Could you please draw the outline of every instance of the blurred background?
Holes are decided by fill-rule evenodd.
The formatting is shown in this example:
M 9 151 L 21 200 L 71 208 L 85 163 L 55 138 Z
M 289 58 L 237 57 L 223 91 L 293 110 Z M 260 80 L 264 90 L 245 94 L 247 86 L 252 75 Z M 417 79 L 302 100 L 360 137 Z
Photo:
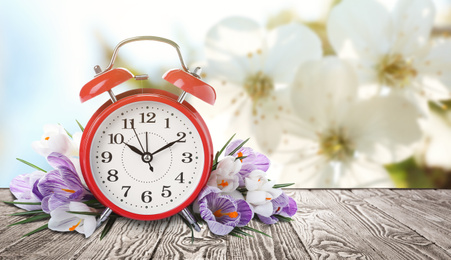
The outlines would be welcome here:
M 30 148 L 33 141 L 40 140 L 44 124 L 62 124 L 71 134 L 79 130 L 76 119 L 84 126 L 96 109 L 108 99 L 108 95 L 104 94 L 81 105 L 78 92 L 94 75 L 93 66 L 100 65 L 103 69 L 108 65 L 113 48 L 123 39 L 141 35 L 154 35 L 172 39 L 180 45 L 182 53 L 189 67 L 205 63 L 204 49 L 206 34 L 211 27 L 226 17 L 239 15 L 250 18 L 270 29 L 289 22 L 305 23 L 321 37 L 325 55 L 332 52 L 326 38 L 325 24 L 330 8 L 339 1 L 328 0 L 316 1 L 301 0 L 293 1 L 203 1 L 91 1 L 66 2 L 62 1 L 0 1 L 0 12 L 0 187 L 8 187 L 11 180 L 19 174 L 28 173 L 33 170 L 15 159 L 22 158 L 44 168 L 49 167 L 44 158 Z M 397 187 L 430 187 L 451 188 L 451 109 L 451 102 L 443 102 L 448 108 L 432 105 L 431 127 L 427 129 L 415 155 L 402 162 L 386 166 Z M 176 93 L 177 89 L 164 83 L 161 77 L 169 68 L 180 67 L 176 53 L 171 47 L 155 43 L 144 42 L 132 44 L 122 47 L 115 65 L 128 68 L 135 74 L 147 73 L 150 77 L 147 82 L 126 83 L 114 92 L 119 93 L 127 89 L 141 87 L 158 87 Z M 451 37 L 451 0 L 434 0 L 437 12 L 432 36 Z M 217 151 L 229 137 L 224 135 L 223 124 L 219 119 L 212 118 L 207 120 Z M 283 165 L 274 161 L 272 170 L 275 176 L 283 171 Z M 381 1 L 390 6 L 394 1 Z M 241 139 L 248 137 L 239 135 L 239 129 L 235 129 Z M 208 73 L 208 67 L 204 67 L 204 72 Z

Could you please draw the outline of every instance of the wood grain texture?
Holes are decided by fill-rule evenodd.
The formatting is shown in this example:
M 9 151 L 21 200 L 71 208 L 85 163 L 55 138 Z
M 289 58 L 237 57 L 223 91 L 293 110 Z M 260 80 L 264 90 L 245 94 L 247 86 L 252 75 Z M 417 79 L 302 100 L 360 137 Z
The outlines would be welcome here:
M 445 250 L 451 255 L 451 240 L 448 238 L 451 233 L 451 222 L 448 214 L 445 214 L 450 210 L 446 203 L 445 206 L 431 206 L 431 198 L 416 201 L 407 195 L 389 190 L 383 190 L 385 196 L 374 196 L 374 190 L 357 191 L 357 193 L 367 201 L 382 211 L 386 212 L 389 216 L 412 229 L 415 232 L 424 237 Z
M 447 254 L 443 249 L 416 233 L 402 223 L 393 219 L 390 215 L 363 200 L 358 196 L 347 190 L 321 190 L 313 192 L 338 215 L 340 215 L 349 226 L 353 232 L 365 238 L 365 240 L 378 249 L 386 259 L 442 259 L 451 258 L 451 255 Z
M 298 211 L 292 222 L 267 226 L 256 220 L 249 225 L 272 236 L 272 239 L 249 231 L 255 237 L 246 237 L 242 239 L 230 236 L 224 237 L 213 235 L 205 225 L 200 233 L 195 232 L 194 243 L 191 243 L 191 231 L 177 215 L 165 220 L 153 221 L 140 221 L 118 218 L 109 235 L 99 241 L 100 229 L 87 239 L 83 235 L 73 232 L 62 233 L 45 230 L 23 239 L 22 235 L 46 223 L 41 221 L 10 227 L 6 226 L 25 217 L 7 215 L 23 210 L 0 202 L 0 259 L 144 259 L 344 259 L 451 259 L 451 242 L 448 237 L 451 232 L 451 190 L 404 190 L 392 189 L 317 190 L 285 189 L 287 193 L 298 202 Z M 13 199 L 8 189 L 0 189 L 1 200 L 9 201 Z

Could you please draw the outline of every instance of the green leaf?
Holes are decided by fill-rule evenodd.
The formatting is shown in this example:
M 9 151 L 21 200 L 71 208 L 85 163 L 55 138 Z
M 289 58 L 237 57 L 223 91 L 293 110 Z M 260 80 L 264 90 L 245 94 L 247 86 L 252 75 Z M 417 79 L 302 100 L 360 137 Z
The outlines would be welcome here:
M 79 127 L 82 132 L 84 131 L 84 127 L 82 126 L 78 120 L 76 120 L 77 123 Z
M 41 202 L 21 202 L 7 201 L 3 201 L 4 203 L 9 204 L 16 204 L 31 205 L 41 205 Z
M 100 216 L 100 213 L 93 212 L 87 211 L 89 212 L 75 211 L 65 211 L 68 213 L 74 214 L 87 215 L 96 216 Z
M 228 234 L 242 239 L 244 238 L 242 237 L 236 233 L 232 230 L 233 231 Z
M 39 167 L 31 163 L 19 158 L 15 158 L 19 161 L 33 168 L 46 173 L 48 172 Z
M 117 218 L 116 217 L 112 217 L 110 216 L 103 230 L 102 231 L 100 238 L 100 240 L 101 240 L 108 234 Z
M 250 138 L 248 138 L 239 145 L 231 152 L 227 155 L 232 155 L 238 151 L 238 150 L 244 146 L 244 144 L 248 142 Z
M 29 236 L 35 233 L 48 228 L 48 224 L 46 224 L 42 226 L 22 236 L 23 237 Z
M 217 154 L 215 160 L 217 162 L 219 158 L 219 157 L 226 148 L 230 143 L 232 141 L 236 134 L 233 134 L 232 136 L 221 149 Z
M 271 236 L 263 232 L 248 226 L 243 226 L 245 227 L 240 227 L 243 229 L 252 231 L 263 235 L 268 237 L 272 238 Z
M 219 158 L 222 153 L 226 148 L 235 136 L 237 134 L 233 134 L 232 136 L 221 149 L 220 151 L 216 153 L 213 163 L 212 170 L 215 170 L 217 166 Z
M 185 224 L 190 228 L 191 232 L 191 243 L 195 242 L 194 241 L 194 230 L 192 226 L 186 219 L 181 216 L 180 217 Z
M 273 215 L 277 218 L 278 218 L 279 221 L 284 222 L 289 222 L 294 220 L 291 218 L 279 215 Z
M 235 227 L 233 230 L 235 233 L 245 235 L 243 236 L 248 236 L 253 237 L 253 235 L 251 235 L 245 232 L 238 227 Z
M 42 213 L 45 211 L 41 210 L 35 210 L 33 211 L 27 211 L 14 213 L 9 215 L 10 216 L 15 216 L 26 215 L 30 215 Z
M 72 136 L 63 126 L 63 128 L 69 137 L 72 138 Z M 61 126 L 62 126 L 59 122 L 58 124 Z
M 237 157 L 235 160 L 235 161 L 238 160 L 242 160 L 248 157 L 249 156 L 239 156 L 241 157 Z
M 276 184 L 272 187 L 275 188 L 282 188 L 291 186 L 295 184 L 296 183 L 287 183 L 283 184 Z
M 49 218 L 50 218 L 50 214 L 39 214 L 18 222 L 8 225 L 9 227 L 12 226 L 20 224 L 24 224 L 27 223 L 44 219 Z

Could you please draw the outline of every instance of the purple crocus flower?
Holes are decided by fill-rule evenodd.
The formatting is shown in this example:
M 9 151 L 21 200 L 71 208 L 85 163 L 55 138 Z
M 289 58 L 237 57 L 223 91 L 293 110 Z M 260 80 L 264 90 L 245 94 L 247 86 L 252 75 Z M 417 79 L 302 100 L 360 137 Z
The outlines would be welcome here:
M 292 198 L 288 196 L 284 193 L 281 194 L 281 195 L 271 201 L 273 208 L 273 213 L 270 217 L 266 217 L 258 214 L 256 214 L 261 221 L 266 224 L 273 224 L 279 221 L 278 220 L 274 215 L 280 215 L 286 217 L 291 217 L 296 214 L 297 210 L 297 205 L 293 198 Z
M 239 172 L 239 186 L 241 187 L 245 186 L 244 180 L 252 171 L 256 170 L 260 170 L 266 172 L 270 165 L 270 160 L 263 154 L 256 152 L 252 148 L 248 147 L 242 147 L 232 155 L 236 157 L 241 157 L 245 156 L 247 157 L 241 160 L 242 164 L 241 169 Z M 240 145 L 244 141 L 240 140 L 235 140 L 229 144 L 225 150 L 225 154 L 228 155 Z
M 245 200 L 237 199 L 227 195 L 220 195 L 221 190 L 215 187 L 205 186 L 199 195 L 197 200 L 194 205 L 195 211 L 199 212 L 202 218 L 206 221 L 211 232 L 217 235 L 227 235 L 236 227 L 242 227 L 247 225 L 253 217 L 253 212 L 249 204 Z
M 47 173 L 40 171 L 36 171 L 29 174 L 23 174 L 16 177 L 11 181 L 10 186 L 10 190 L 16 198 L 15 202 L 41 202 L 42 198 L 38 192 L 38 194 L 34 193 L 34 187 L 41 177 L 42 177 Z M 14 204 L 18 207 L 29 211 L 32 210 L 40 210 L 42 205 L 34 205 Z
M 74 166 L 70 159 L 63 155 L 58 153 L 51 153 L 47 158 L 49 163 L 55 170 L 49 172 L 41 178 L 37 184 L 35 194 L 39 193 L 42 198 L 42 208 L 44 212 L 49 213 L 53 210 L 72 201 L 79 201 L 93 198 L 92 194 L 83 186 Z

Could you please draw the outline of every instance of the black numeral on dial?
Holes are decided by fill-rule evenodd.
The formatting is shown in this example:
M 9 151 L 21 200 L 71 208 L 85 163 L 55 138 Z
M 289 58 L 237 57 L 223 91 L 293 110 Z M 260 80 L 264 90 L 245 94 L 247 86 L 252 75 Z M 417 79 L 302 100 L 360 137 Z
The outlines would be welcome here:
M 153 112 L 148 112 L 147 114 L 143 113 L 140 113 L 141 117 L 141 122 L 139 123 L 154 123 L 157 121 L 154 119 L 156 116 L 157 115 Z
M 192 156 L 192 154 L 188 152 L 184 152 L 182 155 L 182 156 L 186 157 L 182 159 L 182 162 L 185 163 L 189 163 L 193 161 Z
M 179 183 L 184 183 L 183 172 L 182 172 L 174 179 L 177 181 L 179 181 Z
M 118 133 L 119 134 L 109 134 L 110 140 L 109 144 L 122 144 L 124 141 L 124 136 L 122 134 Z
M 116 182 L 118 179 L 118 175 L 117 177 L 118 171 L 114 169 L 112 169 L 108 171 L 108 175 L 107 180 L 111 182 Z
M 112 154 L 110 152 L 106 151 L 102 153 L 101 156 L 104 159 L 100 160 L 104 163 L 108 163 L 111 162 L 112 158 Z
M 124 195 L 124 197 L 127 197 L 129 191 L 131 187 L 132 186 L 122 186 L 122 190 L 125 189 L 126 189 Z
M 123 129 L 133 129 L 134 127 L 134 119 L 122 119 L 122 120 L 124 123 Z
M 169 190 L 170 186 L 163 186 L 161 195 L 163 196 L 161 197 L 167 198 L 171 196 L 172 194 L 173 193 Z
M 152 200 L 151 193 L 152 195 L 151 191 L 144 191 L 141 196 L 141 200 L 145 203 L 150 203 Z

